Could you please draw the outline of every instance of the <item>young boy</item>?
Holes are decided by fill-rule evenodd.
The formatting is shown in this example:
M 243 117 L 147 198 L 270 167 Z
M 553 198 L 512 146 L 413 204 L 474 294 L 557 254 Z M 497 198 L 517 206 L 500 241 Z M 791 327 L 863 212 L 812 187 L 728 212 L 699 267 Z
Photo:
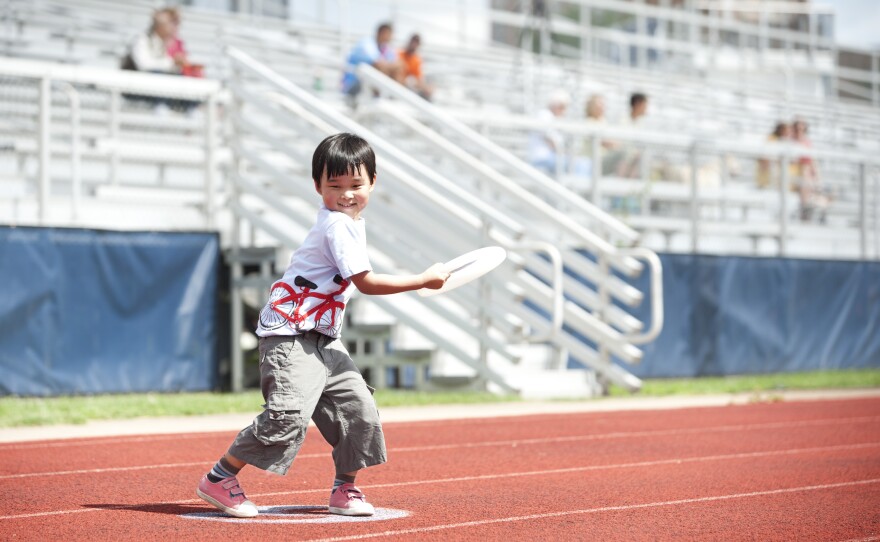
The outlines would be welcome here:
M 330 514 L 369 516 L 375 511 L 354 484 L 359 469 L 386 462 L 384 436 L 372 394 L 339 338 L 345 305 L 353 293 L 352 285 L 365 294 L 382 295 L 426 288 L 439 289 L 450 275 L 437 263 L 418 275 L 386 275 L 373 273 L 367 254 L 363 213 L 376 182 L 375 154 L 367 142 L 354 134 L 340 133 L 322 140 L 312 158 L 312 177 L 323 202 L 315 225 L 292 257 L 284 276 L 271 287 L 269 302 L 261 311 L 258 325 L 261 383 L 265 409 L 250 426 L 240 432 L 224 456 L 200 481 L 196 494 L 233 517 L 255 517 L 259 512 L 254 504 L 248 500 L 235 477 L 246 464 L 285 475 L 304 440 L 310 417 L 331 446 L 336 473 L 329 505 Z

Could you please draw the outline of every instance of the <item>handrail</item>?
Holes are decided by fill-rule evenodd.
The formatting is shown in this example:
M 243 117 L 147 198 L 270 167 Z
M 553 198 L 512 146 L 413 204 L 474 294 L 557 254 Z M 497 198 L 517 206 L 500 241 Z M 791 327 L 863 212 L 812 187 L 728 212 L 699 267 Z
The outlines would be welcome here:
M 487 165 L 472 154 L 463 150 L 458 146 L 439 134 L 403 113 L 399 108 L 383 103 L 380 106 L 382 114 L 393 117 L 400 122 L 429 140 L 432 144 L 442 149 L 460 161 L 471 167 L 484 177 L 501 186 L 507 193 L 516 193 L 521 201 L 530 205 L 546 205 L 545 203 L 532 197 L 525 196 L 529 192 L 516 188 L 510 189 L 511 183 L 506 177 Z M 611 252 L 612 247 L 608 242 L 587 229 L 583 228 L 572 230 L 566 217 L 559 215 L 558 211 L 543 212 L 545 217 L 566 221 L 565 226 L 575 234 L 585 238 L 596 250 L 604 252 Z
M 213 194 L 217 175 L 216 168 L 218 144 L 217 139 L 216 105 L 222 98 L 222 87 L 220 81 L 202 80 L 166 75 L 67 65 L 47 62 L 0 57 L 0 75 L 36 80 L 38 88 L 38 110 L 37 145 L 39 169 L 37 176 L 37 219 L 42 225 L 49 221 L 49 200 L 53 192 L 49 176 L 53 154 L 50 134 L 53 106 L 50 93 L 56 83 L 68 99 L 70 126 L 70 150 L 71 216 L 74 223 L 81 222 L 82 178 L 81 163 L 83 152 L 90 153 L 82 145 L 81 138 L 82 116 L 84 108 L 76 85 L 92 87 L 109 94 L 109 136 L 115 142 L 119 136 L 119 98 L 123 92 L 160 97 L 196 99 L 207 103 L 204 127 L 205 183 L 204 187 L 206 227 L 213 228 L 214 210 Z M 109 156 L 110 166 L 110 184 L 117 185 L 119 152 L 114 145 Z
M 393 115 L 405 125 L 413 129 L 422 136 L 427 138 L 430 143 L 438 147 L 469 164 L 474 165 L 476 169 L 493 180 L 492 172 L 485 171 L 490 168 L 479 168 L 480 164 L 473 164 L 464 157 L 461 152 L 456 152 L 460 149 L 426 127 L 408 119 L 401 113 L 396 112 L 389 108 L 385 108 L 382 113 Z M 623 356 L 629 356 L 633 354 L 621 349 L 623 335 L 619 335 L 617 339 L 610 338 L 615 334 L 608 329 L 609 347 L 619 352 Z M 616 253 L 599 251 L 600 262 L 610 263 L 610 258 L 621 255 L 622 251 Z M 391 86 L 396 91 L 394 95 L 408 97 L 410 102 L 419 103 L 408 90 L 399 90 Z M 603 281 L 603 286 L 600 290 L 600 297 L 605 297 L 610 307 L 610 299 L 607 286 Z M 662 318 L 658 318 L 651 333 L 658 333 L 662 323 Z M 382 75 L 371 78 L 371 82 L 377 78 L 384 83 L 389 81 Z M 661 289 L 660 284 L 655 282 L 655 292 L 658 296 Z M 658 301 L 654 308 L 662 312 L 662 301 Z M 611 277 L 610 270 L 605 267 L 604 276 Z M 501 183 L 509 182 L 506 178 L 499 176 Z M 600 327 L 608 325 L 600 320 Z M 651 251 L 644 249 L 640 254 Z M 651 263 L 659 263 L 658 258 Z M 658 265 L 654 265 L 654 269 L 658 269 Z M 365 71 L 372 68 L 364 68 Z
M 639 334 L 624 334 L 625 338 L 632 344 L 645 344 L 655 339 L 662 330 L 664 319 L 664 306 L 662 292 L 662 263 L 656 253 L 643 247 L 635 247 L 623 251 L 634 257 L 644 259 L 649 265 L 651 273 L 650 279 L 651 307 L 651 326 L 646 332 Z
M 512 251 L 544 251 L 550 259 L 553 269 L 553 280 L 552 284 L 553 296 L 553 308 L 551 320 L 551 327 L 547 334 L 526 337 L 527 342 L 538 342 L 555 341 L 562 329 L 564 318 L 564 302 L 563 265 L 562 255 L 559 249 L 550 243 L 544 242 L 524 241 L 507 245 L 503 248 Z
M 72 220 L 75 224 L 80 218 L 80 205 L 82 192 L 80 145 L 80 100 L 79 95 L 74 86 L 66 82 L 62 82 L 62 88 L 68 98 L 70 104 L 71 142 L 70 158 L 71 164 L 71 184 L 72 196 L 71 200 L 72 210 Z
M 215 80 L 183 77 L 169 75 L 117 70 L 97 67 L 73 66 L 48 62 L 27 60 L 5 57 L 0 57 L 0 74 L 38 79 L 45 78 L 65 81 L 69 83 L 98 85 L 104 88 L 115 89 L 126 92 L 139 92 L 157 96 L 204 99 L 221 91 L 221 83 Z
M 383 138 L 373 133 L 369 132 L 338 111 L 330 107 L 314 96 L 281 77 L 269 68 L 246 53 L 234 47 L 227 47 L 227 54 L 248 69 L 264 77 L 267 81 L 289 93 L 346 129 L 360 134 L 371 141 L 374 147 L 413 167 L 418 165 L 413 159 L 392 145 L 386 143 Z M 497 223 L 514 230 L 520 230 L 518 226 L 492 206 L 450 182 L 446 179 L 430 170 L 424 170 L 422 173 L 475 210 L 493 218 Z
M 820 37 L 813 42 L 811 36 L 804 33 L 786 29 L 768 27 L 763 30 L 759 25 L 733 20 L 727 20 L 693 11 L 674 9 L 648 5 L 641 3 L 618 0 L 570 0 L 574 4 L 596 9 L 604 9 L 667 21 L 739 33 L 759 37 L 766 35 L 769 41 L 774 40 L 808 46 L 815 44 L 825 46 L 833 45 L 833 40 L 828 38 Z M 506 12 L 513 16 L 519 16 L 524 19 L 524 15 L 514 12 Z M 558 28 L 554 24 L 554 32 Z M 661 39 L 655 38 L 659 44 Z
M 656 131 L 649 128 L 605 125 L 588 123 L 584 120 L 573 120 L 569 119 L 544 121 L 530 117 L 507 114 L 503 116 L 479 116 L 472 121 L 498 127 L 533 130 L 553 128 L 571 135 L 623 141 L 638 144 L 651 144 L 684 151 L 698 143 L 703 149 L 746 154 L 756 158 L 773 158 L 796 155 L 818 158 L 856 162 L 880 163 L 880 155 L 861 151 L 815 147 L 806 147 L 793 142 L 784 142 L 774 141 L 755 143 L 744 142 L 739 139 L 723 138 L 701 135 L 682 135 Z
M 258 62 L 240 51 L 230 48 L 229 53 L 238 74 L 246 71 L 256 73 L 265 89 L 270 84 L 273 91 L 259 93 L 244 88 L 243 84 L 233 83 L 231 87 L 237 99 L 275 117 L 282 125 L 295 130 L 312 130 L 303 126 L 298 122 L 286 122 L 277 115 L 278 109 L 268 107 L 264 96 L 271 96 L 270 101 L 286 109 L 310 126 L 338 129 L 349 129 L 369 138 L 379 152 L 393 161 L 383 160 L 382 169 L 397 181 L 409 174 L 396 166 L 409 164 L 412 159 L 403 153 L 390 152 L 384 148 L 391 144 L 370 132 L 283 78 L 270 77 L 275 74 L 268 69 L 263 73 Z M 485 231 L 489 239 L 503 246 L 518 250 L 542 250 L 549 253 L 554 275 L 552 291 L 547 283 L 529 275 L 515 274 L 507 285 L 516 291 L 524 284 L 538 288 L 537 292 L 527 292 L 528 298 L 541 306 L 553 305 L 553 320 L 547 337 L 531 337 L 526 340 L 548 340 L 558 345 L 563 340 L 562 323 L 566 312 L 570 317 L 575 329 L 598 342 L 608 342 L 610 350 L 618 354 L 622 360 L 632 362 L 641 357 L 641 351 L 634 346 L 626 344 L 623 335 L 588 312 L 572 306 L 565 306 L 562 288 L 564 277 L 561 252 L 552 243 L 525 241 L 523 246 L 516 238 L 504 239 L 487 214 L 482 214 L 481 207 L 476 206 L 476 212 L 461 206 L 460 213 L 482 215 L 483 225 L 493 224 L 491 230 Z M 633 380 L 624 372 L 602 366 L 596 368 L 607 372 L 613 381 L 626 385 Z M 493 351 L 499 348 L 506 349 L 508 343 L 503 340 L 486 342 L 472 330 L 461 329 L 479 339 L 483 347 Z M 388 256 L 394 255 L 397 247 L 383 242 L 376 245 Z M 256 165 L 264 161 L 246 151 L 241 156 Z M 256 127 L 247 118 L 234 121 L 248 130 Z M 455 300 L 469 311 L 473 310 L 473 299 Z M 257 127 L 255 134 L 271 138 L 267 131 Z M 412 186 L 404 179 L 404 184 L 419 193 L 418 186 Z M 391 304 L 388 309 L 402 318 Z M 271 139 L 268 143 L 272 148 L 278 148 Z M 396 260 L 406 261 L 401 252 Z M 525 233 L 519 225 L 520 237 Z M 542 322 L 541 331 L 545 329 L 546 322 Z M 441 301 L 453 301 L 454 296 Z M 235 183 L 242 187 L 242 179 Z M 504 212 L 496 210 L 504 218 Z M 258 98 L 260 103 L 251 103 Z M 395 207 L 388 210 L 398 212 Z M 538 257 L 529 255 L 529 259 Z M 488 330 L 478 332 L 486 334 Z M 273 92 L 276 88 L 281 92 Z M 591 358 L 585 361 L 591 363 Z
M 358 68 L 358 75 L 367 79 L 382 90 L 391 94 L 454 131 L 479 150 L 487 153 L 502 161 L 531 180 L 540 184 L 542 188 L 569 203 L 608 230 L 630 242 L 636 241 L 639 237 L 638 233 L 621 222 L 608 216 L 595 206 L 584 200 L 546 175 L 526 164 L 507 150 L 492 142 L 471 128 L 431 103 L 421 99 L 410 91 L 367 64 L 360 64 Z M 524 200 L 533 204 L 541 211 L 553 215 L 555 211 L 542 201 L 536 200 L 518 184 L 512 182 L 502 183 L 495 180 L 501 187 Z M 614 250 L 603 250 L 613 254 Z

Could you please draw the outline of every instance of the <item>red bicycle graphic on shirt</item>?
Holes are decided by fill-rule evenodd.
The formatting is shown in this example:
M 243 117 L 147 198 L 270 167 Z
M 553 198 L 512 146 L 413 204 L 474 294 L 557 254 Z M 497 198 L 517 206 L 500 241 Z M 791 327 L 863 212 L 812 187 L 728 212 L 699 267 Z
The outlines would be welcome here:
M 340 287 L 335 291 L 327 294 L 313 291 L 318 286 L 302 276 L 297 275 L 294 279 L 294 285 L 302 289 L 298 293 L 288 284 L 282 281 L 276 282 L 271 288 L 269 301 L 260 313 L 259 320 L 261 328 L 268 330 L 274 330 L 289 324 L 297 331 L 301 331 L 305 323 L 314 316 L 315 325 L 314 330 L 326 335 L 337 336 L 342 324 L 341 315 L 345 307 L 345 303 L 334 299 L 345 291 L 350 283 L 337 274 L 333 280 Z M 304 311 L 304 301 L 309 298 L 315 298 L 321 300 L 318 304 Z

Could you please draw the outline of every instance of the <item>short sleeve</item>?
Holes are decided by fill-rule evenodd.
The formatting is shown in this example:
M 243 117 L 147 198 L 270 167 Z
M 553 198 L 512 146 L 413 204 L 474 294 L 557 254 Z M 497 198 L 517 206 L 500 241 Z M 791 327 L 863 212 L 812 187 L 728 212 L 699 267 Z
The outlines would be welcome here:
M 329 224 L 327 231 L 327 244 L 329 251 L 329 255 L 335 262 L 341 276 L 346 280 L 352 276 L 372 269 L 368 258 L 364 231 L 351 219 L 346 217 Z
M 363 40 L 354 47 L 350 54 L 348 62 L 352 65 L 357 65 L 363 63 L 373 64 L 377 60 L 380 58 L 381 54 L 375 42 Z

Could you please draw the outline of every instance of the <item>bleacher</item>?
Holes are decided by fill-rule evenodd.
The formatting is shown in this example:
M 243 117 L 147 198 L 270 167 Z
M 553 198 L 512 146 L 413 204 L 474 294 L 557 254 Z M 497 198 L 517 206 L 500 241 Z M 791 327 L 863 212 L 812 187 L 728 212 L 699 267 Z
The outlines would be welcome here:
M 404 196 L 379 195 L 374 225 L 396 217 L 422 243 L 436 232 L 406 214 L 422 198 L 438 210 L 428 214 L 437 227 L 457 232 L 464 242 L 445 241 L 427 249 L 389 234 L 376 240 L 376 262 L 392 271 L 411 268 L 481 244 L 506 242 L 513 253 L 505 284 L 481 289 L 480 296 L 506 296 L 533 302 L 552 313 L 552 271 L 536 247 L 555 243 L 566 263 L 597 283 L 595 290 L 565 278 L 566 322 L 596 345 L 590 348 L 512 303 L 487 314 L 464 295 L 429 305 L 432 325 L 406 320 L 409 301 L 358 301 L 352 312 L 352 347 L 363 355 L 381 385 L 390 366 L 399 386 L 407 377 L 420 386 L 460 379 L 536 395 L 596 393 L 607 380 L 635 389 L 639 381 L 620 368 L 639 359 L 638 343 L 653 333 L 610 300 L 634 307 L 648 298 L 613 276 L 612 268 L 632 276 L 649 269 L 620 248 L 636 245 L 662 251 L 834 258 L 868 258 L 880 256 L 878 160 L 880 121 L 877 107 L 777 89 L 765 82 L 710 80 L 674 63 L 650 68 L 612 65 L 600 58 L 574 59 L 528 52 L 507 45 L 424 45 L 425 65 L 437 86 L 433 105 L 423 104 L 374 74 L 362 72 L 372 87 L 352 111 L 335 88 L 342 72 L 344 51 L 360 36 L 323 24 L 183 7 L 183 35 L 192 59 L 205 65 L 209 79 L 203 81 L 121 72 L 116 67 L 135 33 L 146 26 L 155 2 L 12 0 L 4 4 L 4 26 L 9 29 L 0 61 L 0 109 L 10 120 L 0 131 L 0 222 L 16 224 L 67 225 L 122 229 L 218 229 L 239 287 L 233 291 L 258 309 L 268 276 L 275 276 L 313 218 L 312 202 L 291 179 L 308 179 L 310 152 L 323 133 L 346 128 L 375 133 L 384 169 Z M 593 140 L 610 139 L 638 148 L 643 156 L 638 179 L 561 171 L 553 180 L 525 164 L 527 133 L 544 128 L 533 115 L 554 88 L 564 88 L 574 97 L 568 115 L 556 127 L 566 134 L 572 158 Z M 788 161 L 806 152 L 788 145 L 765 145 L 766 135 L 777 120 L 806 119 L 822 179 L 835 195 L 824 224 L 799 223 L 796 196 L 783 187 L 759 189 L 755 181 L 757 160 Z M 622 117 L 627 97 L 636 90 L 650 95 L 651 107 L 645 128 L 589 127 L 582 122 L 584 102 L 593 93 L 605 95 L 610 119 Z M 197 98 L 206 104 L 191 114 L 159 113 L 129 96 L 136 93 Z M 260 276 L 245 277 L 241 249 L 269 246 L 259 262 Z M 561 352 L 567 352 L 594 371 L 574 378 L 558 367 Z M 39 78 L 57 80 L 44 98 Z M 639 3 L 614 2 L 613 8 L 639 10 Z M 608 39 L 634 39 L 615 30 Z M 51 117 L 41 118 L 44 104 L 51 104 Z M 675 20 L 679 10 L 665 8 L 664 14 Z M 597 264 L 578 254 L 592 250 Z M 494 19 L 511 21 L 504 13 L 494 12 Z M 497 205 L 494 210 L 473 195 Z M 401 241 L 411 252 L 394 247 Z

